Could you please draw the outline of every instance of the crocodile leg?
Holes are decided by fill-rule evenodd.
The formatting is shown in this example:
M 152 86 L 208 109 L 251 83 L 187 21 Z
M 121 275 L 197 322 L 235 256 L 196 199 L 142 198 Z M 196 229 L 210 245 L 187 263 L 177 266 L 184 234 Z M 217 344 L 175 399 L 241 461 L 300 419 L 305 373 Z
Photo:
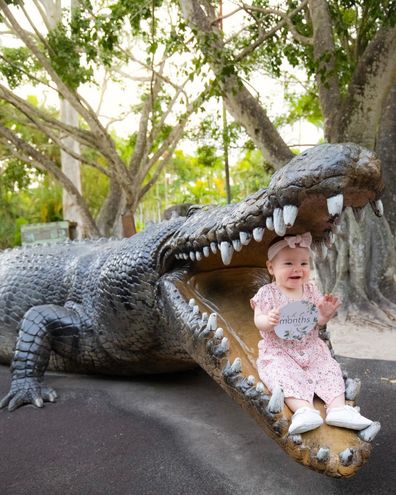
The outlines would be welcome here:
M 79 313 L 73 309 L 56 305 L 49 304 L 34 307 L 27 311 L 21 322 L 13 360 L 11 365 L 12 379 L 10 391 L 0 402 L 0 408 L 7 407 L 11 411 L 24 404 L 30 403 L 42 408 L 44 401 L 54 402 L 57 396 L 56 392 L 43 384 L 42 380 L 50 358 L 51 350 L 63 348 L 74 348 L 75 354 L 78 354 L 80 332 L 85 323 Z

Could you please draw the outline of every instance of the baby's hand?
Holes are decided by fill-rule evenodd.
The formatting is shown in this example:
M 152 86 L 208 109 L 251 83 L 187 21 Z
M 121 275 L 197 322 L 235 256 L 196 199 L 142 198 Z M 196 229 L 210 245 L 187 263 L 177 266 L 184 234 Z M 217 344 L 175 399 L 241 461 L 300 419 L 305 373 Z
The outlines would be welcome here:
M 331 294 L 325 294 L 318 303 L 318 307 L 320 314 L 326 322 L 334 315 L 341 304 L 341 301 L 335 296 Z
M 280 318 L 280 314 L 279 309 L 272 309 L 267 315 L 268 323 L 273 327 L 279 324 Z

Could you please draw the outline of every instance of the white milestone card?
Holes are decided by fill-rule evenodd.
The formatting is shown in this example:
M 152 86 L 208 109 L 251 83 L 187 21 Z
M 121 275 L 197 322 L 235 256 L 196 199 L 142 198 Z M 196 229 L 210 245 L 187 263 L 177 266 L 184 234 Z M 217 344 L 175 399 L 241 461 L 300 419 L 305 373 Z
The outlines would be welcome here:
M 278 337 L 288 340 L 300 340 L 316 326 L 318 319 L 318 308 L 311 302 L 304 300 L 292 302 L 280 308 L 280 322 L 274 329 Z

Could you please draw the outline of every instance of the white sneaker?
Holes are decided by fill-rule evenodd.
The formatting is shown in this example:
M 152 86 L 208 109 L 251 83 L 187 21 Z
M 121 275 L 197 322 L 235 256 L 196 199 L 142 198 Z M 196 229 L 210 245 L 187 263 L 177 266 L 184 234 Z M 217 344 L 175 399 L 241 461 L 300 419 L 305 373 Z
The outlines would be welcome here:
M 345 406 L 333 408 L 328 412 L 325 420 L 328 425 L 330 425 L 358 430 L 361 430 L 369 426 L 372 422 L 371 420 L 362 416 L 357 410 L 350 406 L 346 405 Z
M 318 410 L 307 407 L 301 407 L 295 411 L 292 417 L 292 422 L 290 426 L 288 431 L 289 435 L 300 434 L 317 428 L 323 424 L 323 419 L 322 419 Z

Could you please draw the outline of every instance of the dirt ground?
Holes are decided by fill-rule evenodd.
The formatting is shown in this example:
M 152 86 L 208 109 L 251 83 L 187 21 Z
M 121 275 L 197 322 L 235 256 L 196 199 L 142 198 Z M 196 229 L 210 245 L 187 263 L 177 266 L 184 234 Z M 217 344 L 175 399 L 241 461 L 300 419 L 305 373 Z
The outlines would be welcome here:
M 332 345 L 337 355 L 361 359 L 378 359 L 396 361 L 396 324 L 394 328 L 373 322 L 357 321 L 349 321 L 344 323 L 337 319 L 333 319 L 327 325 Z

